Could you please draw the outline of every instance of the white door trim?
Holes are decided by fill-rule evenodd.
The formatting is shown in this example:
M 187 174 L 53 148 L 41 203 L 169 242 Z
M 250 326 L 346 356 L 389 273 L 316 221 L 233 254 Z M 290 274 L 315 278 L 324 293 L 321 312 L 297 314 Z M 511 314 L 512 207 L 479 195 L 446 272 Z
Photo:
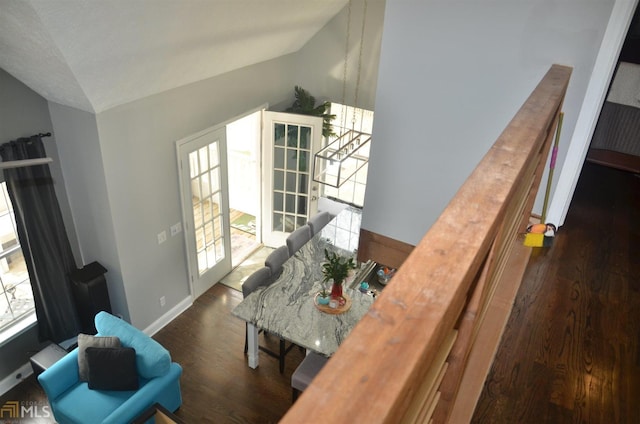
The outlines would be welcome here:
M 181 149 L 187 144 L 193 140 L 198 138 L 208 133 L 224 128 L 229 124 L 254 113 L 268 109 L 270 104 L 266 103 L 251 110 L 205 129 L 176 141 L 176 158 L 178 170 L 179 187 L 179 191 L 181 202 L 182 218 L 182 222 L 186 223 L 187 214 L 192 214 L 192 212 L 183 201 L 184 197 L 184 189 L 182 184 L 184 171 L 181 166 Z M 193 284 L 198 275 L 193 275 L 193 269 L 197 270 L 197 264 L 192 263 L 194 259 L 190 257 L 186 232 L 183 228 L 185 240 L 185 255 L 187 262 L 187 267 L 190 296 L 192 300 L 195 300 L 195 290 Z M 258 152 L 259 157 L 261 157 L 261 152 Z
M 616 0 L 598 53 L 587 89 L 577 120 L 564 163 L 562 167 L 557 185 L 551 200 L 547 217 L 547 222 L 551 222 L 559 226 L 564 223 L 587 152 L 616 66 L 621 49 L 637 4 L 639 0 Z
M 230 229 L 228 213 L 228 187 L 226 166 L 226 125 L 216 125 L 176 142 L 176 152 L 178 169 L 182 217 L 184 225 L 183 231 L 188 269 L 188 276 L 191 298 L 194 300 L 204 292 L 202 283 L 206 281 L 209 288 L 217 283 L 225 274 L 231 270 Z M 190 170 L 188 157 L 193 150 L 192 142 L 199 143 L 203 141 L 208 143 L 216 142 L 219 149 L 219 155 L 218 170 L 220 174 L 219 184 L 220 188 L 220 205 L 221 211 L 224 254 L 221 260 L 201 274 L 199 271 L 195 237 L 192 203 L 190 202 L 191 192 L 188 187 L 191 183 Z M 210 141 L 206 139 L 217 134 L 221 135 L 219 139 Z M 199 150 L 202 146 L 195 150 Z

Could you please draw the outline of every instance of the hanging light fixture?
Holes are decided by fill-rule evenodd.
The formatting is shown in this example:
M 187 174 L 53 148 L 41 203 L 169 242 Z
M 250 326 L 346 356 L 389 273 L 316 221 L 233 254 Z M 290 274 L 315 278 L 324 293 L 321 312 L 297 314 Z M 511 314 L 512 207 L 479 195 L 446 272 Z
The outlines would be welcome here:
M 329 185 L 337 188 L 350 178 L 367 163 L 368 157 L 361 154 L 361 150 L 371 139 L 371 135 L 354 130 L 348 130 L 330 144 L 322 149 L 315 156 L 314 171 L 314 181 Z
M 355 129 L 363 50 L 367 8 L 367 0 L 364 3 L 356 83 L 354 97 L 354 105 L 351 129 L 347 128 L 346 120 L 345 103 L 350 32 L 352 0 L 348 0 L 348 7 L 342 92 L 342 122 L 340 135 L 326 146 L 314 155 L 314 181 L 323 184 L 338 188 L 350 178 L 368 162 L 368 155 L 363 155 L 361 149 L 371 141 L 371 134 L 362 132 Z

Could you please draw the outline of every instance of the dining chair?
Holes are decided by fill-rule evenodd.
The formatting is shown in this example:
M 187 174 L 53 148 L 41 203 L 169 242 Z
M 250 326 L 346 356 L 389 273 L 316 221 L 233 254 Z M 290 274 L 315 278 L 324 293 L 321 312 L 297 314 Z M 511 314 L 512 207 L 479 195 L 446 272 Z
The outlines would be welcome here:
M 324 211 L 317 214 L 312 217 L 307 221 L 307 225 L 309 225 L 311 232 L 312 237 L 319 233 L 330 221 L 332 218 L 328 211 Z
M 300 393 L 306 389 L 316 375 L 324 366 L 329 359 L 329 358 L 314 352 L 309 352 L 291 376 L 292 396 L 292 402 L 296 401 Z
M 271 281 L 271 269 L 265 266 L 258 269 L 251 274 L 242 284 L 242 289 L 243 297 L 246 297 L 259 287 L 264 286 L 268 286 Z
M 265 260 L 265 266 L 271 270 L 272 279 L 275 281 L 280 275 L 282 271 L 282 267 L 285 261 L 290 257 L 289 255 L 288 246 L 284 245 L 277 248 L 270 253 Z
M 290 233 L 286 240 L 286 244 L 289 252 L 289 256 L 293 256 L 303 245 L 311 239 L 311 231 L 309 225 L 305 224 L 298 228 L 294 232 Z
M 242 289 L 243 297 L 247 297 L 255 290 L 259 287 L 270 285 L 274 280 L 272 276 L 270 267 L 264 266 L 253 272 L 242 284 Z M 284 373 L 284 363 L 286 354 L 296 345 L 292 344 L 287 347 L 284 339 L 279 339 L 279 352 L 277 353 L 263 346 L 258 346 L 258 349 L 273 357 L 278 359 L 280 373 Z M 245 340 L 244 353 L 248 353 L 248 323 L 245 324 Z

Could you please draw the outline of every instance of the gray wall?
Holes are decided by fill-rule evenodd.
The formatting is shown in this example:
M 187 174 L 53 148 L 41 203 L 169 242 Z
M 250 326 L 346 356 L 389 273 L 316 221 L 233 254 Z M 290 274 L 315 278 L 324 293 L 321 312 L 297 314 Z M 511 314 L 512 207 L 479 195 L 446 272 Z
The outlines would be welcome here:
M 71 204 L 74 210 L 74 222 L 77 232 L 80 236 L 80 256 L 77 266 L 84 266 L 96 260 L 107 269 L 106 277 L 113 312 L 121 315 L 128 320 L 129 316 L 120 268 L 105 178 L 96 119 L 95 114 L 50 102 L 49 108 L 58 142 L 58 148 L 61 163 Z
M 46 100 L 0 68 L 0 144 L 22 137 L 26 137 L 38 133 L 54 132 Z M 38 340 L 37 327 L 35 326 L 0 346 L 0 381 L 10 375 L 17 369 L 26 363 L 31 355 L 39 350 L 41 346 Z M 70 212 L 56 148 L 55 132 L 53 137 L 44 139 L 47 155 L 55 160 L 50 166 L 57 195 L 67 228 L 74 253 L 78 253 L 78 246 L 70 217 Z
M 62 107 L 52 107 L 54 124 L 82 125 L 88 137 L 76 136 L 70 145 L 61 147 L 63 164 L 70 163 L 65 169 L 65 178 L 74 182 L 68 187 L 75 195 L 69 200 L 77 222 L 80 242 L 85 260 L 107 261 L 110 293 L 117 290 L 120 294 L 112 301 L 115 312 L 128 313 L 129 320 L 139 328 L 147 328 L 174 307 L 189 298 L 189 289 L 185 247 L 182 233 L 159 246 L 156 235 L 182 219 L 176 158 L 176 141 L 253 109 L 265 103 L 274 104 L 287 100 L 293 93 L 294 55 L 244 68 L 234 72 L 155 95 L 102 112 L 95 117 L 96 129 L 92 128 L 91 118 L 79 112 L 63 114 Z M 71 166 L 84 156 L 87 162 L 82 166 Z M 158 299 L 165 295 L 166 305 L 161 308 Z M 94 229 L 94 221 L 100 225 L 100 229 Z
M 364 8 L 364 0 L 353 0 L 349 31 L 349 48 L 347 56 L 347 83 L 343 94 L 344 69 L 348 18 L 349 14 L 347 6 L 319 32 L 297 53 L 298 57 L 296 61 L 298 67 L 296 84 L 302 86 L 318 99 L 333 101 L 371 110 L 375 108 L 376 87 L 378 75 L 378 65 L 383 27 L 385 0 L 367 0 L 365 27 L 361 61 L 359 65 Z M 357 106 L 355 96 L 356 86 L 358 87 Z M 358 68 L 360 68 L 360 81 L 358 85 Z
M 367 184 L 363 222 L 363 228 L 412 244 L 417 244 L 552 64 L 557 63 L 574 67 L 564 107 L 565 116 L 557 168 L 562 164 L 614 1 L 566 1 L 548 0 L 532 2 L 495 1 L 490 3 L 404 0 L 387 2 L 384 21 L 370 168 Z

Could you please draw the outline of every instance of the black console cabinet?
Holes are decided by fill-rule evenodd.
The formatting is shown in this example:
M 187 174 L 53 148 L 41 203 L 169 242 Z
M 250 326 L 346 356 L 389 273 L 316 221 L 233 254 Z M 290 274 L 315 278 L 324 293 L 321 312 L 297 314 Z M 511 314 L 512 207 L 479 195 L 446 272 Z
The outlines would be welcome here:
M 50 344 L 42 350 L 30 358 L 30 363 L 31 363 L 34 374 L 36 377 L 41 373 L 47 369 L 56 362 L 65 356 L 68 352 L 60 346 L 56 344 Z
M 104 275 L 107 271 L 102 265 L 97 262 L 93 262 L 69 274 L 71 282 L 77 310 L 83 333 L 88 334 L 95 334 L 94 316 L 101 311 L 112 312 L 105 276 Z

